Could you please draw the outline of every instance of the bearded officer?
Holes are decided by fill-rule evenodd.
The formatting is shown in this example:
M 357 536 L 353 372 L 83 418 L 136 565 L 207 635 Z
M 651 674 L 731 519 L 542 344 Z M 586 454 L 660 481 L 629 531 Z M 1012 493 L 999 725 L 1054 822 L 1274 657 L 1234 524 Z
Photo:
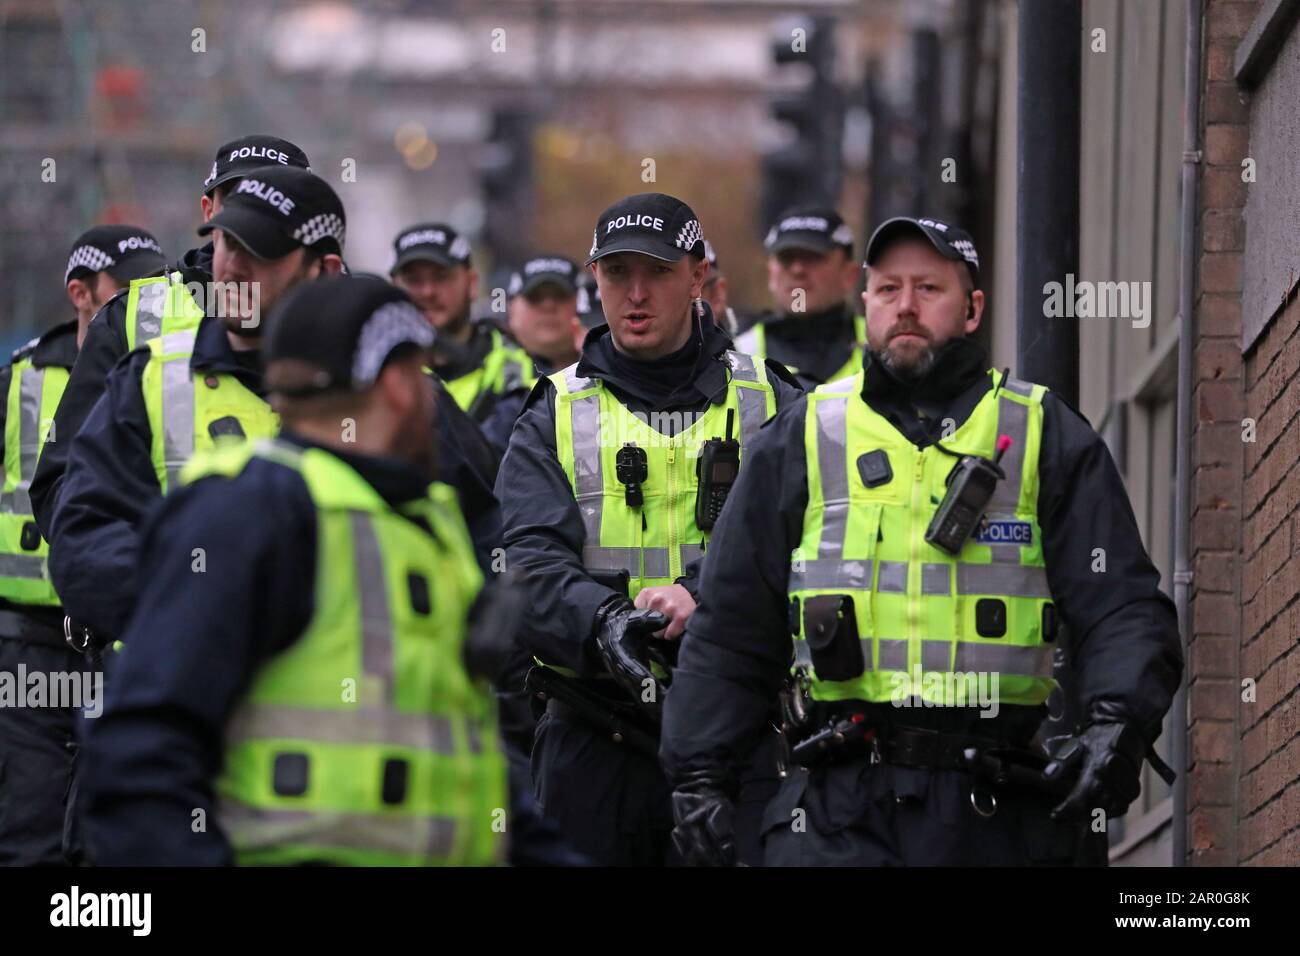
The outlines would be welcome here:
M 395 283 L 409 294 L 438 334 L 432 365 L 458 403 L 480 426 L 497 452 L 504 451 L 514 422 L 535 379 L 530 358 L 489 322 L 473 322 L 471 312 L 478 281 L 469 242 L 446 223 L 425 223 L 406 228 L 394 240 L 394 260 L 390 273 Z
M 1099 855 L 1089 825 L 1099 811 L 1116 817 L 1136 798 L 1144 757 L 1167 779 L 1173 777 L 1151 750 L 1179 682 L 1183 664 L 1175 613 L 1141 541 L 1119 474 L 1103 441 L 1076 411 L 1044 388 L 987 370 L 983 352 L 971 339 L 985 310 L 974 244 L 962 229 L 938 219 L 886 221 L 874 233 L 866 253 L 869 349 L 859 374 L 819 388 L 773 420 L 755 443 L 714 537 L 666 708 L 662 756 L 675 786 L 676 841 L 691 862 L 725 864 L 735 859 L 731 799 L 745 744 L 759 733 L 772 698 L 783 692 L 792 752 L 789 775 L 763 818 L 767 864 L 909 865 L 1069 863 Z M 1072 658 L 1083 720 L 1074 733 L 1043 750 L 1032 743 L 1054 689 L 1052 651 L 1058 646 Z M 1097 548 L 1107 555 L 1107 574 L 1093 571 Z

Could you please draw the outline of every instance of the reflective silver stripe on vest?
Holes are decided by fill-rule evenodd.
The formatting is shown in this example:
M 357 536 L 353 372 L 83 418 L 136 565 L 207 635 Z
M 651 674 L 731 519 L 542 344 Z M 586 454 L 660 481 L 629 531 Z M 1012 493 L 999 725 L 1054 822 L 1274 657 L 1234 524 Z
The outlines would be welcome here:
M 169 281 L 161 281 L 148 283 L 140 287 L 136 303 L 134 347 L 138 347 L 161 334 L 163 316 L 169 291 Z
M 644 548 L 640 550 L 643 566 L 642 575 L 647 578 L 665 578 L 669 575 L 670 567 L 668 548 Z
M 1013 597 L 1047 598 L 1051 596 L 1045 569 L 1041 567 L 1004 564 L 957 564 L 957 593 L 968 595 L 995 595 Z
M 434 858 L 451 855 L 456 843 L 456 823 L 453 818 L 430 816 L 412 816 L 389 812 L 371 814 L 330 811 L 273 810 L 258 808 L 223 798 L 219 806 L 219 817 L 239 851 L 274 850 L 297 844 L 324 850 L 331 848 L 380 852 L 403 856 L 422 853 Z
M 37 555 L 9 554 L 0 554 L 0 577 L 40 579 L 44 576 L 44 558 Z
M 235 714 L 227 729 L 227 740 L 233 743 L 256 740 L 297 740 L 331 744 L 373 746 L 391 745 L 444 755 L 454 754 L 456 749 L 451 719 L 444 716 L 403 713 L 378 707 L 369 707 L 352 710 L 291 707 L 250 703 Z
M 986 512 L 992 516 L 1002 514 L 1013 515 L 1017 510 L 1022 488 L 1028 432 L 1029 407 L 1015 400 L 998 398 L 998 435 L 1008 435 L 1013 441 L 1002 457 L 1001 466 L 1008 478 L 997 483 L 994 493 Z
M 755 438 L 768 416 L 767 402 L 765 393 L 757 389 L 749 388 L 738 388 L 736 390 L 740 421 L 740 437 L 742 446 L 748 447 Z
M 161 374 L 162 384 L 162 414 L 164 463 L 169 490 L 177 486 L 179 471 L 194 453 L 195 400 L 188 359 L 179 358 L 163 363 Z
M 28 367 L 20 372 L 19 390 L 19 475 L 13 492 L 4 495 L 3 508 L 6 513 L 29 516 L 32 512 L 29 490 L 36 466 L 41 444 L 40 421 L 45 372 L 43 368 Z
M 843 556 L 848 508 L 848 488 L 845 415 L 847 398 L 819 399 L 816 403 L 817 429 L 817 451 L 824 506 L 822 530 L 818 548 L 818 558 L 839 558 Z
M 606 547 L 585 545 L 583 549 L 583 565 L 592 570 L 627 570 L 632 577 L 666 578 L 670 571 L 669 552 L 666 547 L 637 548 L 633 547 Z M 683 546 L 684 551 L 694 546 Z M 699 548 L 694 548 L 699 557 Z M 683 564 L 687 563 L 683 555 Z
M 1002 387 L 1008 390 L 1025 397 L 1031 397 L 1033 390 L 1033 385 L 1031 383 L 1011 377 L 1008 377 Z
M 740 421 L 740 438 L 742 445 L 746 445 L 753 440 L 761 426 L 767 420 L 767 407 L 765 393 L 757 389 L 745 388 L 736 388 L 736 392 Z M 728 350 L 725 355 L 735 381 L 757 384 L 760 382 L 758 370 L 753 356 L 736 351 Z
M 639 576 L 639 549 L 628 547 L 604 547 L 584 544 L 583 553 L 583 565 L 591 570 L 627 570 L 631 576 Z
M 1027 676 L 1044 678 L 1052 676 L 1052 649 L 1050 645 L 1031 647 L 1007 645 L 977 644 L 966 642 L 958 642 L 954 670 L 964 672 L 973 671 L 1004 674 L 1011 676 Z
M 908 640 L 904 638 L 879 638 L 879 660 L 874 668 L 872 660 L 872 638 L 862 638 L 860 644 L 866 670 L 891 671 L 907 671 Z M 794 667 L 812 668 L 811 650 L 806 640 L 796 639 L 794 643 Z M 951 646 L 944 641 L 945 648 Z
M 694 561 L 703 558 L 705 551 L 700 545 L 690 544 L 684 544 L 680 546 L 681 563 L 684 571 L 685 567 Z
M 937 564 L 927 563 L 922 565 L 922 595 L 951 595 L 952 589 L 951 566 L 946 564 Z
M 947 640 L 923 640 L 921 646 L 921 666 L 923 671 L 928 672 L 936 671 L 948 672 L 950 668 L 951 654 L 953 643 Z
M 576 374 L 577 363 L 574 363 L 562 370 L 562 374 L 565 380 L 568 389 L 570 393 L 581 391 L 592 386 L 593 382 L 590 378 L 580 377 Z
M 368 704 L 390 705 L 392 701 L 393 667 L 393 628 L 381 551 L 370 515 L 361 511 L 350 512 L 362 632 L 362 663 L 364 672 L 382 681 L 385 696 L 381 702 L 362 702 Z
M 791 562 L 790 590 L 819 589 L 870 589 L 873 563 L 870 559 L 858 560 L 843 560 L 824 559 Z
M 728 350 L 725 355 L 733 376 L 733 380 L 758 384 L 759 380 L 755 362 L 753 356 L 742 352 Z
M 582 519 L 587 541 L 594 546 L 600 541 L 603 507 L 603 484 L 602 463 L 599 444 L 600 416 L 599 394 L 594 394 L 585 398 L 570 402 L 575 497 Z
M 909 641 L 905 639 L 893 638 L 880 638 L 878 642 L 879 646 L 879 657 L 877 665 L 877 670 L 907 671 Z M 870 655 L 869 647 L 866 654 Z
M 877 590 L 880 592 L 907 593 L 907 575 L 908 565 L 902 562 L 880 561 L 877 582 Z

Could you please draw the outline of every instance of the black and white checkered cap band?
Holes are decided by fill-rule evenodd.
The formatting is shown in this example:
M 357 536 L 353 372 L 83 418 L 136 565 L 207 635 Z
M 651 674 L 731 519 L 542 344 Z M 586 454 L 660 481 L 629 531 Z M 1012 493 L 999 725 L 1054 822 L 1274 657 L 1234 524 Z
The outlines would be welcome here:
M 321 213 L 308 219 L 294 230 L 291 238 L 305 246 L 311 246 L 324 238 L 331 237 L 336 240 L 341 251 L 344 245 L 345 226 L 342 218 L 333 213 Z
M 65 285 L 70 278 L 74 270 L 78 268 L 86 268 L 94 272 L 99 272 L 114 265 L 116 260 L 102 250 L 94 246 L 84 245 L 76 248 L 70 256 L 65 273 Z
M 394 301 L 385 304 L 373 312 L 362 328 L 352 366 L 352 387 L 365 387 L 373 384 L 392 350 L 401 344 L 409 342 L 421 348 L 430 348 L 434 340 L 433 330 L 414 305 L 408 302 Z

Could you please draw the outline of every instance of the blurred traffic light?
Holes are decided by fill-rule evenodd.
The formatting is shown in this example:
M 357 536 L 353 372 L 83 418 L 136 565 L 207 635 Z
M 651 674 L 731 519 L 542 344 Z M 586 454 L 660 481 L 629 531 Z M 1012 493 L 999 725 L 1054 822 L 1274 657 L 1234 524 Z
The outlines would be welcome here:
M 835 202 L 839 192 L 842 170 L 843 97 L 834 81 L 834 44 L 831 18 L 799 18 L 783 23 L 772 39 L 771 57 L 782 75 L 801 68 L 809 75 L 800 88 L 792 91 L 785 87 L 772 95 L 770 105 L 772 116 L 781 132 L 780 144 L 763 155 L 762 219 L 765 227 L 787 206 L 802 202 Z
M 511 109 L 498 109 L 493 113 L 488 137 L 479 161 L 479 177 L 484 203 L 484 219 L 482 241 L 497 262 L 521 262 L 531 253 L 524 239 L 529 233 L 528 227 L 532 197 L 532 141 L 533 119 L 528 112 Z

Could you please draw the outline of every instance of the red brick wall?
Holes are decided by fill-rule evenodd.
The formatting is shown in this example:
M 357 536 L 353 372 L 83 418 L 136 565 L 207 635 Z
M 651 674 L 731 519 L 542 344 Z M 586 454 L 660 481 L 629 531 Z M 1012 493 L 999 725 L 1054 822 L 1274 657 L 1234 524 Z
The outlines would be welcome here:
M 1265 568 L 1287 561 L 1292 545 L 1289 518 L 1269 527 L 1266 522 L 1282 501 L 1263 511 L 1269 473 L 1281 479 L 1277 464 L 1263 463 L 1268 430 L 1277 462 L 1287 455 L 1290 440 L 1281 440 L 1277 415 L 1258 421 L 1257 442 L 1244 444 L 1242 419 L 1252 414 L 1245 384 L 1258 364 L 1252 361 L 1243 380 L 1241 297 L 1245 229 L 1242 214 L 1249 185 L 1241 180 L 1241 160 L 1248 154 L 1249 110 L 1232 77 L 1236 48 L 1252 22 L 1258 3 L 1233 0 L 1208 0 L 1205 10 L 1202 88 L 1202 166 L 1199 192 L 1195 379 L 1193 384 L 1192 607 L 1187 666 L 1189 727 L 1187 795 L 1189 864 L 1231 866 L 1248 856 L 1249 839 L 1239 839 L 1239 777 L 1247 756 L 1240 736 L 1251 717 L 1250 705 L 1241 703 L 1240 676 L 1243 672 L 1243 636 L 1258 634 L 1283 608 L 1277 585 L 1261 586 Z M 1300 456 L 1299 447 L 1290 450 L 1292 462 Z
M 1257 422 L 1257 440 L 1245 446 L 1245 484 L 1242 496 L 1243 526 L 1241 573 L 1242 621 L 1241 676 L 1255 680 L 1255 700 L 1238 703 L 1238 725 L 1240 729 L 1238 859 L 1246 865 L 1300 865 L 1300 694 L 1300 648 L 1295 637 L 1300 630 L 1300 566 L 1295 563 L 1300 544 L 1300 414 L 1300 302 L 1294 299 L 1274 318 L 1245 359 L 1246 414 Z

